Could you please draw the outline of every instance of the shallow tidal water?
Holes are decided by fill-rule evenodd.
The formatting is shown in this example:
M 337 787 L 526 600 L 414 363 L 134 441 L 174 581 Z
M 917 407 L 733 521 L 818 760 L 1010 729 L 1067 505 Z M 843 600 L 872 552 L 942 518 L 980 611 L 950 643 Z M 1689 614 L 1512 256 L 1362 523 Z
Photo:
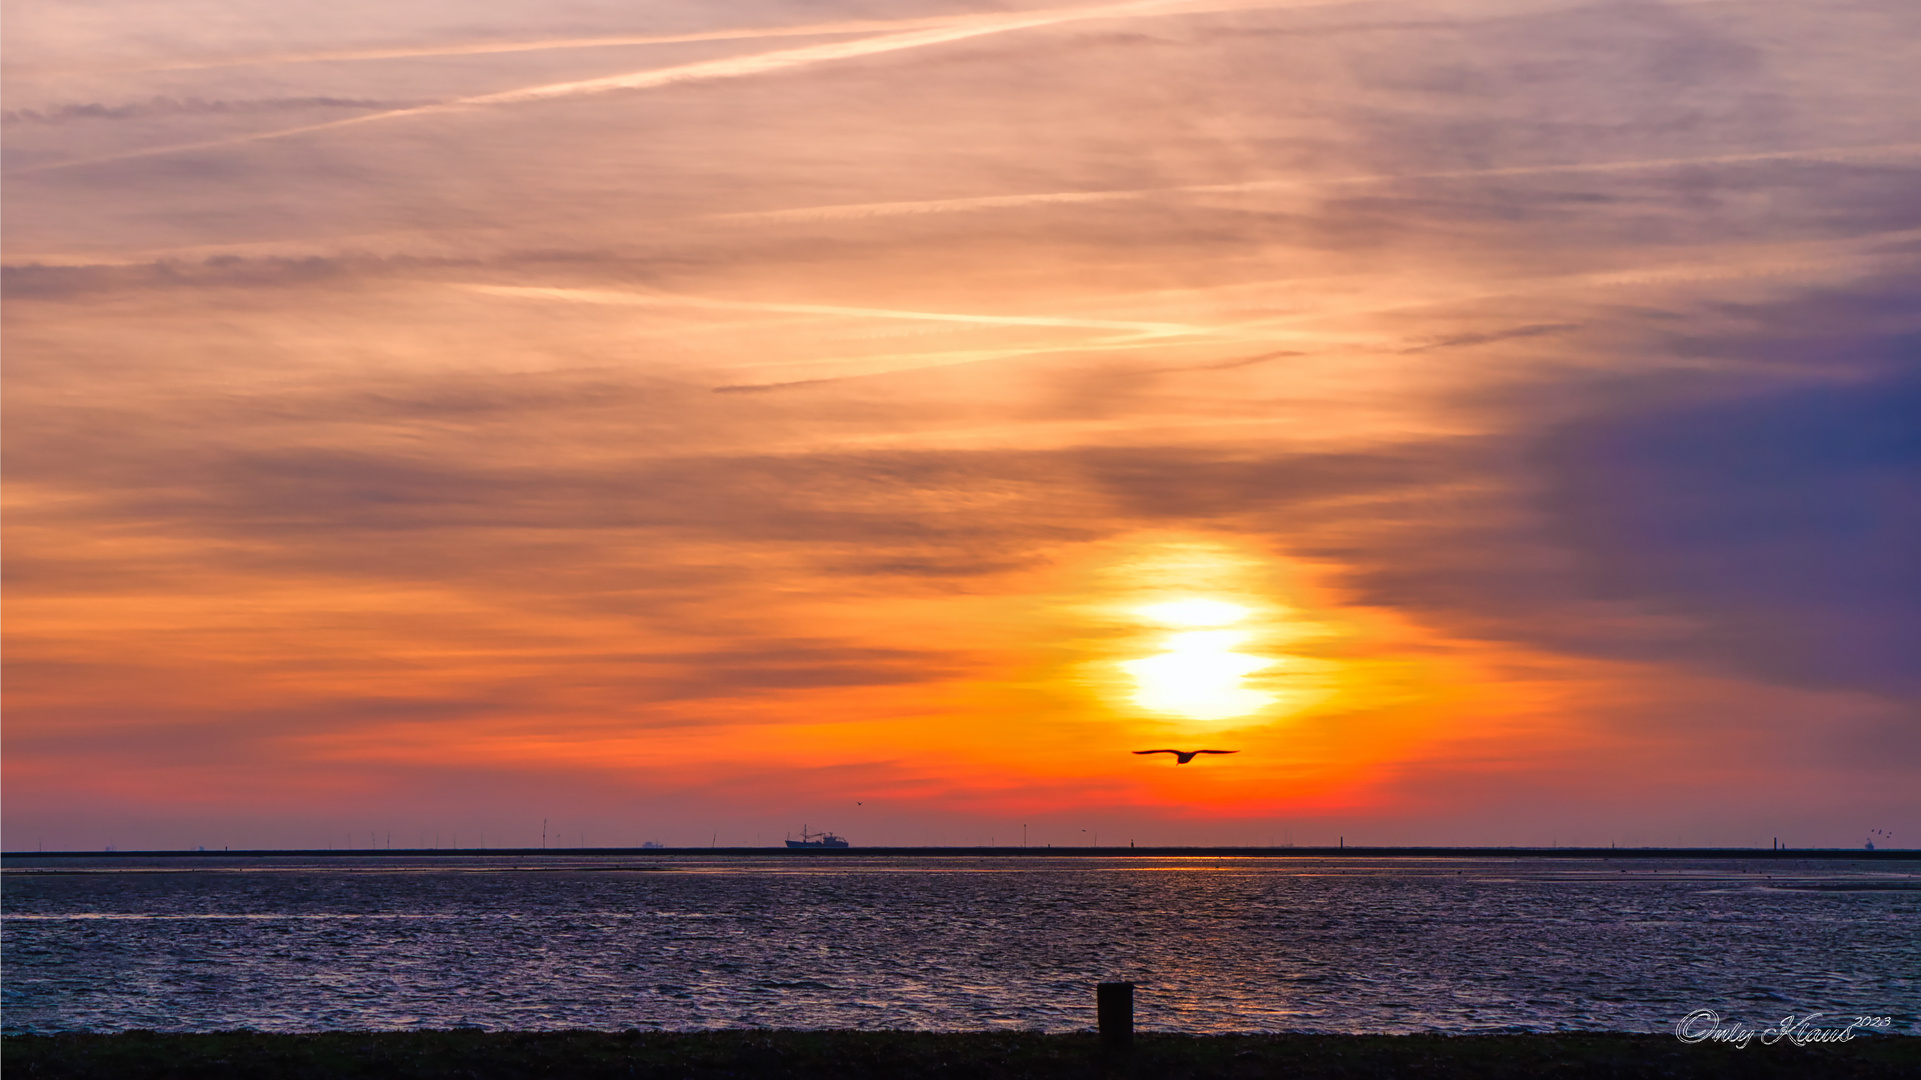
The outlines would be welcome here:
M 1141 1029 L 1192 1033 L 1290 1031 L 1369 1033 L 1583 1030 L 1666 1031 L 1695 1008 L 1760 1025 L 1815 1012 L 1843 1024 L 1855 1016 L 1889 1017 L 1885 1031 L 1921 1035 L 1921 862 L 1525 859 L 571 856 L 461 856 L 43 860 L 10 856 L 4 882 L 5 1032 L 156 1030 L 646 1029 L 697 1030 L 745 1027 L 1064 1031 L 1092 1027 L 1095 982 L 1133 979 Z

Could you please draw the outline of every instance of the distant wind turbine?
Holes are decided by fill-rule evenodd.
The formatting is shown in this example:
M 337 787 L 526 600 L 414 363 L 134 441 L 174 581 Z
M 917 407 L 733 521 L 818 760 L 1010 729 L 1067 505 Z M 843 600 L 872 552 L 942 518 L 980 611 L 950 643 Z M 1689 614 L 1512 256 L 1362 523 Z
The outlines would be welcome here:
M 1138 755 L 1166 753 L 1176 755 L 1178 765 L 1184 765 L 1192 761 L 1196 755 L 1205 754 L 1215 755 L 1236 753 L 1240 751 L 1207 749 L 1188 751 L 1172 749 L 1156 749 L 1152 750 L 1133 751 Z

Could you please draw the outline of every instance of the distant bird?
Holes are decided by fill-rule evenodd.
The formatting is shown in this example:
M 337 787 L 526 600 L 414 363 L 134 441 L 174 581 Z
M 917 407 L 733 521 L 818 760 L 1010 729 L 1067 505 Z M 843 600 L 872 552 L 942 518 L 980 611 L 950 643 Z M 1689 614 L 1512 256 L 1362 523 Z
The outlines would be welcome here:
M 1150 750 L 1135 751 L 1132 753 L 1139 755 L 1166 753 L 1176 755 L 1178 765 L 1184 765 L 1192 761 L 1196 755 L 1205 754 L 1213 755 L 1238 753 L 1240 751 L 1206 749 L 1190 751 L 1186 751 L 1171 749 L 1156 749 Z

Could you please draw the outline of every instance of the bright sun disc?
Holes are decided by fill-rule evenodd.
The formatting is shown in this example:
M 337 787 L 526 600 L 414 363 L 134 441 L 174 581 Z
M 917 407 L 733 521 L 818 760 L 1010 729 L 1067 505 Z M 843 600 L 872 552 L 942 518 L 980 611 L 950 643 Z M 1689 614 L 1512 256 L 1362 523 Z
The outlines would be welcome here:
M 1215 720 L 1247 715 L 1275 702 L 1276 695 L 1244 687 L 1244 677 L 1274 664 L 1276 660 L 1232 651 L 1248 634 L 1224 630 L 1202 630 L 1173 635 L 1165 642 L 1166 652 L 1150 657 L 1124 662 L 1120 666 L 1134 677 L 1140 690 L 1132 697 L 1136 704 L 1152 711 L 1170 713 L 1196 720 Z
M 1138 609 L 1138 613 L 1153 621 L 1163 625 L 1189 627 L 1206 627 L 1231 625 L 1247 617 L 1249 609 L 1239 605 L 1203 598 L 1194 598 L 1156 604 Z

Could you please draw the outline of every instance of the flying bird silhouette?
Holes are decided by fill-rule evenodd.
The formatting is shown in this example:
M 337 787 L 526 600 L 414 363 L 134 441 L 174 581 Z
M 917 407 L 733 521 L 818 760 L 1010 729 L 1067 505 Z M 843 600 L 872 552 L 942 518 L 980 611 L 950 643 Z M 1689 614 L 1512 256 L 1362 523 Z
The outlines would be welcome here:
M 1205 754 L 1234 754 L 1240 751 L 1206 749 L 1190 751 L 1186 751 L 1171 749 L 1156 749 L 1150 750 L 1135 751 L 1132 753 L 1139 755 L 1166 753 L 1176 755 L 1178 765 L 1184 765 L 1192 761 L 1196 755 Z

